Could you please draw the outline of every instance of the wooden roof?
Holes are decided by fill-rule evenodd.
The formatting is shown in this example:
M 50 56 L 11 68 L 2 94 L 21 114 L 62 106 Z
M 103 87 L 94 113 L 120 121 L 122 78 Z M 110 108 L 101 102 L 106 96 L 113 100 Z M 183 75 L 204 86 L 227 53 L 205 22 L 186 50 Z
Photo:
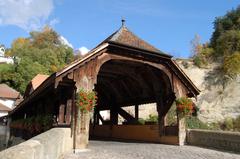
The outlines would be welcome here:
M 31 81 L 32 87 L 34 91 L 38 86 L 42 84 L 42 82 L 46 80 L 49 76 L 47 75 L 41 74 L 37 74 Z
M 127 46 L 131 46 L 132 47 L 137 48 L 154 52 L 165 55 L 168 55 L 164 53 L 150 44 L 140 38 L 130 31 L 127 27 L 123 25 L 121 28 L 111 35 L 106 39 L 102 42 L 105 43 L 111 43 L 122 44 Z
M 38 87 L 50 76 L 42 74 L 37 74 L 29 83 L 27 86 L 27 87 L 24 94 L 24 98 L 25 98 L 31 94 L 36 88 L 37 90 L 37 86 Z

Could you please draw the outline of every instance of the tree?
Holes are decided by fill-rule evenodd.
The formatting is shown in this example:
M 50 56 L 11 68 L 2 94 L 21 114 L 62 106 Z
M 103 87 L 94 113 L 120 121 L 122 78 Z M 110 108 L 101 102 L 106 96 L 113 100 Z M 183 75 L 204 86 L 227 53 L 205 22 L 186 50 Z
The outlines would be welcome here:
M 225 57 L 223 65 L 223 67 L 225 74 L 226 74 L 233 78 L 237 75 L 240 74 L 240 52 L 237 52 L 233 53 L 233 54 L 226 57 Z
M 191 49 L 193 61 L 196 66 L 201 67 L 206 67 L 208 64 L 208 62 L 210 58 L 214 51 L 213 50 L 209 45 L 208 43 L 205 44 L 201 44 L 200 41 L 200 36 L 196 34 L 193 40 L 191 40 L 191 43 L 192 49 Z
M 240 51 L 240 30 L 230 30 L 223 33 L 219 37 L 216 42 L 215 51 L 216 49 L 217 56 L 227 56 L 231 55 L 237 51 Z
M 40 73 L 49 75 L 63 68 L 66 64 L 70 63 L 73 59 L 73 49 L 61 43 L 59 36 L 54 30 L 48 27 L 46 27 L 40 32 L 35 31 L 30 33 L 30 37 L 26 38 L 19 38 L 14 41 L 11 46 L 7 51 L 7 55 L 15 58 L 15 62 L 13 66 L 0 66 L 0 70 L 5 70 L 0 72 L 0 82 L 6 82 L 16 89 L 22 93 L 24 92 L 27 85 L 32 78 L 36 75 Z
M 237 7 L 237 8 L 230 11 L 225 15 L 221 17 L 217 17 L 215 21 L 214 22 L 214 31 L 211 38 L 211 46 L 215 49 L 217 46 L 217 41 L 221 35 L 227 31 L 232 30 L 240 30 L 240 6 Z
M 192 57 L 196 55 L 199 55 L 201 51 L 202 47 L 201 43 L 200 42 L 200 37 L 197 33 L 191 41 L 191 49 Z
M 194 40 L 193 42 L 195 49 L 194 63 L 199 67 L 209 62 L 209 59 L 222 59 L 219 61 L 222 61 L 221 65 L 225 74 L 231 76 L 229 77 L 234 77 L 240 74 L 240 19 L 240 6 L 230 11 L 225 15 L 221 17 L 217 17 L 215 21 L 214 22 L 214 31 L 211 38 L 210 45 L 206 44 L 201 47 L 198 47 L 198 39 Z

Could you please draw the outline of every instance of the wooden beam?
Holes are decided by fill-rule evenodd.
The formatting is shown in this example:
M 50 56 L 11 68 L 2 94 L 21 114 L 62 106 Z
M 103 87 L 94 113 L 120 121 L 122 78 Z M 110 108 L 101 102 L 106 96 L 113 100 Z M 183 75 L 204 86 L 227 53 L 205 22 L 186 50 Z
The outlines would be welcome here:
M 135 118 L 127 112 L 121 108 L 118 108 L 118 112 L 122 117 L 128 121 L 132 121 L 136 119 Z
M 105 122 L 100 113 L 99 111 L 97 114 L 97 115 L 101 122 L 104 123 L 105 123 Z
M 67 101 L 66 113 L 66 117 L 65 120 L 67 124 L 70 124 L 71 120 L 71 116 L 72 106 L 72 100 L 70 99 L 68 100 Z
M 118 123 L 118 111 L 116 105 L 112 105 L 110 108 L 110 118 L 111 122 L 113 125 L 117 125 Z
M 136 104 L 135 107 L 135 119 L 138 120 L 139 116 L 139 105 Z
M 59 113 L 58 120 L 59 118 L 58 123 L 59 124 L 63 124 L 64 122 L 64 117 L 65 109 L 65 105 L 63 104 L 61 104 L 59 108 Z

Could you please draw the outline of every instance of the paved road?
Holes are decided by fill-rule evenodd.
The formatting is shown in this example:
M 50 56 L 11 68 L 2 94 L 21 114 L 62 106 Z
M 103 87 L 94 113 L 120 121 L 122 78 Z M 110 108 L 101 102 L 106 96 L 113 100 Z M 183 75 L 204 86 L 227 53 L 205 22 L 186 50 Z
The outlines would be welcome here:
M 240 154 L 235 154 L 231 153 L 197 147 L 191 146 L 178 146 L 158 144 L 140 143 L 126 143 L 122 142 L 104 141 L 90 141 L 89 148 L 85 151 L 74 154 L 66 154 L 64 159 L 240 159 Z

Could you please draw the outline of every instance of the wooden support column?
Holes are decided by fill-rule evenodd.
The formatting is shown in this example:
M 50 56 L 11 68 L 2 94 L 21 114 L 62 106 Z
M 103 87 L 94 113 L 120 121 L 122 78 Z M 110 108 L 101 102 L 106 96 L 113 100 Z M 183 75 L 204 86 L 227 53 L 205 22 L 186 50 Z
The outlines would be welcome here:
M 58 120 L 59 118 L 58 123 L 59 124 L 63 124 L 64 122 L 64 117 L 65 109 L 65 105 L 63 104 L 61 104 L 59 108 L 59 113 Z
M 135 119 L 138 120 L 139 116 L 139 105 L 135 105 Z
M 99 115 L 99 110 L 97 109 L 95 109 L 94 112 L 94 126 L 97 125 L 99 125 L 99 116 L 98 113 Z
M 68 100 L 67 101 L 66 114 L 66 119 L 65 117 L 66 124 L 70 124 L 71 120 L 72 104 L 72 100 L 70 99 Z
M 117 107 L 119 106 L 115 105 L 112 105 L 110 111 L 110 116 L 111 124 L 116 125 L 118 125 L 118 111 Z
M 178 114 L 177 116 L 178 130 L 179 144 L 181 146 L 186 144 L 186 128 L 185 117 L 182 117 L 182 116 Z
M 180 115 L 181 114 L 177 114 L 177 118 L 178 130 L 178 135 L 179 145 L 185 145 L 186 141 L 186 132 L 185 117 Z M 182 85 L 178 79 L 174 76 L 172 77 L 173 79 L 174 90 L 176 97 L 176 98 L 183 97 L 187 95 L 187 92 Z
M 164 119 L 165 116 L 163 116 L 163 107 L 162 102 L 158 102 L 157 104 L 158 118 L 159 131 L 159 135 L 162 136 L 166 135 L 165 134 Z

